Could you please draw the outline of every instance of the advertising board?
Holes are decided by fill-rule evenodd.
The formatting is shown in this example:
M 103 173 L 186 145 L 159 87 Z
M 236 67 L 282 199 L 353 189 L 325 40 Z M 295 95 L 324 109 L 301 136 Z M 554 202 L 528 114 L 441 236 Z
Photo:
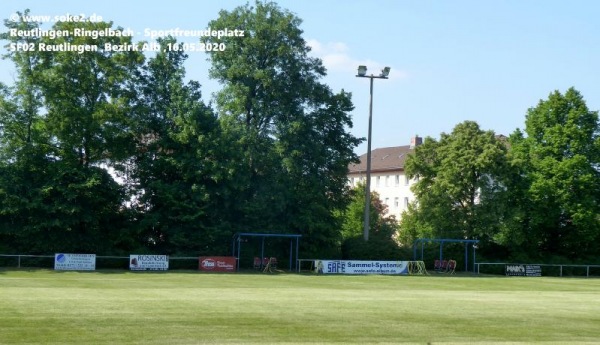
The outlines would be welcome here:
M 157 271 L 168 270 L 169 264 L 169 256 L 165 255 L 148 255 L 132 254 L 129 261 L 130 263 L 130 270 L 146 270 Z
M 236 269 L 236 257 L 214 256 L 204 256 L 199 258 L 199 270 L 205 271 L 218 272 L 234 272 Z
M 56 253 L 55 256 L 54 270 L 95 270 L 96 260 L 96 254 L 82 254 L 60 253 Z
M 408 274 L 408 261 L 369 261 L 347 260 L 315 260 L 315 266 L 317 273 L 326 274 L 388 274 L 392 275 L 397 274 Z
M 542 276 L 541 267 L 540 265 L 532 265 L 514 264 L 506 265 L 505 271 L 507 276 L 517 276 L 534 277 L 538 277 Z

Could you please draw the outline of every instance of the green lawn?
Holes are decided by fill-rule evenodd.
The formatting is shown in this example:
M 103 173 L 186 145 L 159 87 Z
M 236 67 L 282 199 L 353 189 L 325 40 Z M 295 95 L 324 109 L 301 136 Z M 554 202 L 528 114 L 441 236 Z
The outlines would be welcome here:
M 567 344 L 600 342 L 600 279 L 418 276 L 321 276 L 286 274 L 271 275 L 255 274 L 206 274 L 191 272 L 148 273 L 110 272 L 77 273 L 40 270 L 28 271 L 0 270 L 0 344 L 261 344 L 276 343 L 303 344 L 482 343 L 544 343 Z

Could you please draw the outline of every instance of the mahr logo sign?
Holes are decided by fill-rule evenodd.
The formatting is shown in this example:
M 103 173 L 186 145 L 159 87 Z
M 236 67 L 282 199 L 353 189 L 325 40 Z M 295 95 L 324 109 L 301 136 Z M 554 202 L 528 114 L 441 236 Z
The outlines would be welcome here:
M 509 276 L 524 276 L 526 271 L 524 265 L 506 265 L 506 275 Z
M 534 277 L 538 277 L 542 276 L 542 271 L 540 265 L 506 265 L 505 271 L 507 276 L 517 276 Z

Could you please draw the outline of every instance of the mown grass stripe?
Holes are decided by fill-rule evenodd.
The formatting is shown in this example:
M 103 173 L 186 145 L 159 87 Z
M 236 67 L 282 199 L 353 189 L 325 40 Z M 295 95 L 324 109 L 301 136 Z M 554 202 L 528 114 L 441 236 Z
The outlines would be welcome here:
M 169 272 L 165 274 L 119 272 L 86 272 L 22 271 L 0 270 L 0 344 L 263 344 L 276 343 L 303 344 L 492 343 L 550 343 L 579 344 L 600 342 L 600 279 L 551 278 L 358 276 L 321 276 L 286 274 L 272 275 L 250 274 L 205 274 L 193 272 Z

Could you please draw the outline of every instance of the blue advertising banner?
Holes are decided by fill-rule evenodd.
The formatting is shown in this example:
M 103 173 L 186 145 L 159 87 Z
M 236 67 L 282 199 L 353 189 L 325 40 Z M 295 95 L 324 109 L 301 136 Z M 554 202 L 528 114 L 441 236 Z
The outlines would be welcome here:
M 315 269 L 317 273 L 326 274 L 387 274 L 391 275 L 408 274 L 408 261 L 370 261 L 348 260 L 315 260 Z

